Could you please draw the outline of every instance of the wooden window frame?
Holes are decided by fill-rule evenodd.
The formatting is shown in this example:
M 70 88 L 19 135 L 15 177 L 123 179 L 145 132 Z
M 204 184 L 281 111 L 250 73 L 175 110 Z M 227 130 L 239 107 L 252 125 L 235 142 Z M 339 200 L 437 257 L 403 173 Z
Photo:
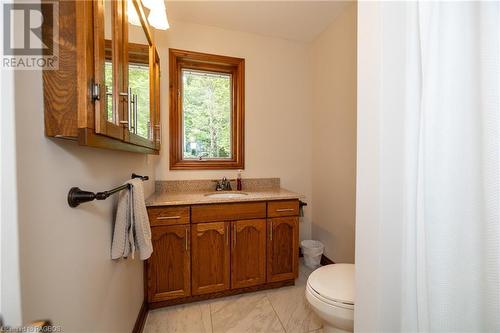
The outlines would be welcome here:
M 227 169 L 244 169 L 244 90 L 245 60 L 241 58 L 230 57 L 175 49 L 169 49 L 169 61 L 170 113 L 169 126 L 170 148 L 170 170 L 204 170 Z M 231 112 L 232 118 L 231 131 L 232 129 L 231 146 L 232 154 L 230 159 L 213 159 L 189 160 L 183 159 L 182 116 L 182 104 L 180 91 L 181 87 L 181 74 L 183 68 L 222 72 L 232 74 L 232 108 Z

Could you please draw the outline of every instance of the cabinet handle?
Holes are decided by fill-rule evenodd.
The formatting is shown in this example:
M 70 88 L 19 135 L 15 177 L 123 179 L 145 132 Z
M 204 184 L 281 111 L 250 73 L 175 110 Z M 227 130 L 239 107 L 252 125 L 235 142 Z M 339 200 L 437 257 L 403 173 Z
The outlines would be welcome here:
M 188 227 L 186 227 L 185 232 L 185 249 L 187 253 L 188 250 Z
M 179 219 L 182 217 L 180 216 L 162 216 L 155 218 L 158 220 L 164 220 Z
M 281 209 L 276 209 L 276 212 L 285 212 L 294 211 L 294 209 L 292 208 L 283 208 Z
M 133 97 L 134 111 L 133 109 L 134 117 L 134 133 L 137 134 L 138 120 L 138 99 L 137 94 L 134 94 Z
M 94 101 L 99 100 L 100 100 L 101 90 L 101 85 L 98 83 L 93 83 L 92 86 L 92 98 Z
M 127 97 L 127 108 L 128 120 L 126 121 L 120 121 L 120 124 L 127 125 L 129 131 L 133 130 L 132 129 L 131 114 L 131 107 L 132 101 L 131 97 L 132 91 L 130 87 L 128 91 L 129 92 L 121 92 L 120 91 L 119 96 Z
M 160 125 L 154 125 L 155 129 L 156 127 L 157 134 L 156 141 L 160 143 L 161 141 L 161 129 Z

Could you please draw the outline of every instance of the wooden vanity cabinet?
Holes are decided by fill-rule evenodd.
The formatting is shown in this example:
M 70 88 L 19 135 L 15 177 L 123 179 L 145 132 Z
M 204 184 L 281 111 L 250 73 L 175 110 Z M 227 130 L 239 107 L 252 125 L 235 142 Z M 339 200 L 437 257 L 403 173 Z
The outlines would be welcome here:
M 267 282 L 273 282 L 294 279 L 298 277 L 298 217 L 282 217 L 272 218 L 267 220 L 268 239 L 267 244 Z
M 202 223 L 191 225 L 191 235 L 192 239 L 191 246 L 192 276 L 192 295 L 199 295 L 226 290 L 230 288 L 230 222 L 214 222 L 210 223 Z
M 186 297 L 191 295 L 191 276 L 190 235 L 191 231 L 189 225 L 172 225 L 168 226 L 158 226 L 152 227 L 152 233 L 153 253 L 146 263 L 147 283 L 147 294 L 148 302 L 152 302 L 165 301 L 171 299 Z
M 266 221 L 263 219 L 257 219 L 253 220 L 232 221 L 232 235 L 231 268 L 231 288 L 240 288 L 258 285 L 266 282 Z
M 192 301 L 293 284 L 298 272 L 298 200 L 285 200 L 268 202 L 246 202 L 182 206 L 149 207 L 148 211 L 153 237 L 153 256 L 146 262 L 145 277 L 149 306 L 153 308 Z
M 69 0 L 59 0 L 59 38 L 52 42 L 51 27 L 42 24 L 42 36 L 47 45 L 53 45 L 58 48 L 59 62 L 57 70 L 43 70 L 45 130 L 45 136 L 72 140 L 86 146 L 151 154 L 158 154 L 160 149 L 159 84 L 159 58 L 152 38 L 151 29 L 147 21 L 142 3 L 138 0 L 91 0 L 87 1 Z M 136 11 L 142 26 L 132 26 L 128 21 L 128 10 Z M 146 77 L 149 84 L 135 84 L 143 81 L 131 79 L 139 75 Z M 134 8 L 127 8 L 130 4 Z

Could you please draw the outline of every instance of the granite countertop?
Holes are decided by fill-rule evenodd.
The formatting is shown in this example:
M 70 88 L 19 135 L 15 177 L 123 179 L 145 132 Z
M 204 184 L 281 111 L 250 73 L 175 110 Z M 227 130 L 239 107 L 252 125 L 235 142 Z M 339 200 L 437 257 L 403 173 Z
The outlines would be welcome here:
M 210 192 L 203 191 L 193 192 L 157 192 L 150 196 L 146 201 L 146 206 L 159 206 L 182 205 L 201 204 L 224 203 L 238 202 L 259 201 L 284 200 L 289 199 L 299 199 L 304 197 L 297 193 L 281 188 L 267 189 L 259 191 L 242 191 L 240 192 L 248 194 L 246 195 L 235 198 L 216 198 L 208 196 L 206 194 L 215 193 L 239 193 L 240 191 L 234 191 Z

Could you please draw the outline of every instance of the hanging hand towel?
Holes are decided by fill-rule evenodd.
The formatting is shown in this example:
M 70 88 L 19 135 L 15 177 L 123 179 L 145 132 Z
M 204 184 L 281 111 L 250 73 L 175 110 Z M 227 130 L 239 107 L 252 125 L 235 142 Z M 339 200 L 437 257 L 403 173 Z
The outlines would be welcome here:
M 145 203 L 142 182 L 140 179 L 133 179 L 127 182 L 131 186 L 130 190 L 123 191 L 119 193 L 118 204 L 116 215 L 111 254 L 112 259 L 127 258 L 130 254 L 133 259 L 137 247 L 140 259 L 145 260 L 150 257 L 152 252 L 151 231 Z

